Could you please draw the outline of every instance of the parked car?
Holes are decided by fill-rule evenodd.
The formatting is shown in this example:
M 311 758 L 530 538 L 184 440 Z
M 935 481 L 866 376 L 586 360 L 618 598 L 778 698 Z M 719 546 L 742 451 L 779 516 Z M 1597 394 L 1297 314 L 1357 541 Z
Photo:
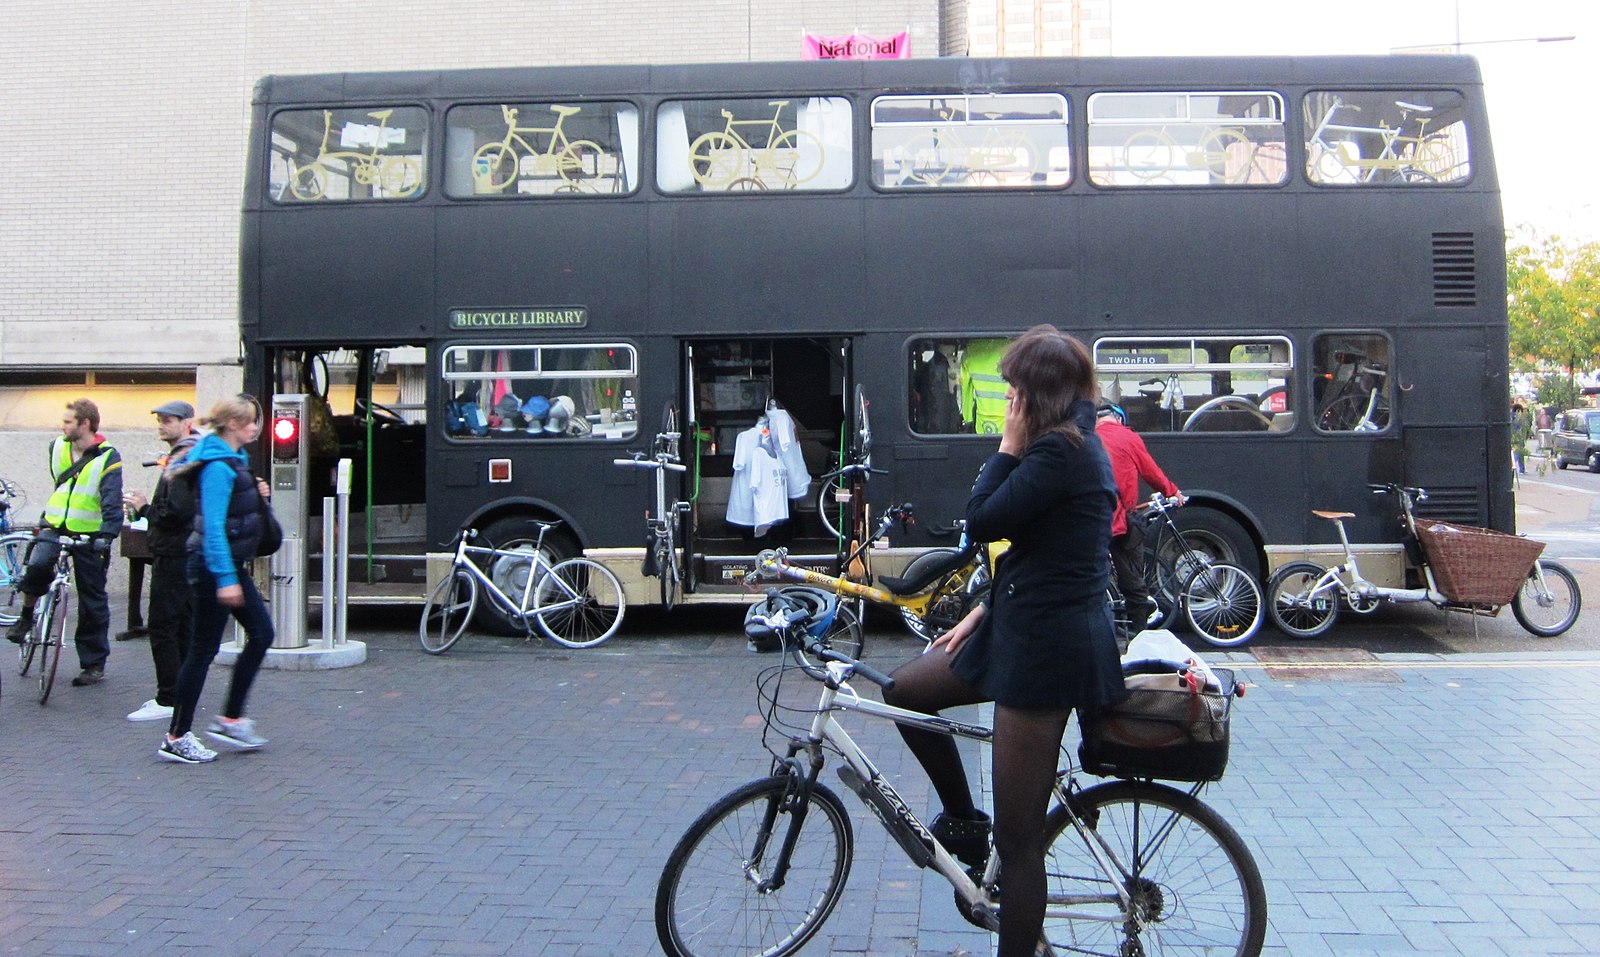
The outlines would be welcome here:
M 1564 469 L 1570 464 L 1583 464 L 1592 472 L 1600 472 L 1600 409 L 1571 409 L 1562 413 L 1557 417 L 1554 427 L 1552 451 L 1557 468 Z

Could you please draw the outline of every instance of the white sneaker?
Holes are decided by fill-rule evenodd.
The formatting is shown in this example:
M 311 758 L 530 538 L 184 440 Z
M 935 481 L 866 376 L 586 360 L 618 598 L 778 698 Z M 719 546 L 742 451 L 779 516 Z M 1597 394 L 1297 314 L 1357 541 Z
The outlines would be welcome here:
M 206 763 L 216 760 L 217 752 L 207 748 L 190 732 L 175 741 L 168 740 L 163 736 L 162 744 L 158 751 L 158 755 L 165 760 L 180 763 L 191 764 Z
M 255 724 L 253 718 L 243 717 L 229 722 L 219 716 L 211 721 L 206 732 L 212 738 L 225 743 L 239 750 L 254 750 L 266 745 L 269 741 L 255 732 Z
M 127 720 L 134 722 L 161 720 L 170 720 L 173 713 L 173 707 L 160 705 L 153 699 L 146 701 L 136 710 L 127 715 Z

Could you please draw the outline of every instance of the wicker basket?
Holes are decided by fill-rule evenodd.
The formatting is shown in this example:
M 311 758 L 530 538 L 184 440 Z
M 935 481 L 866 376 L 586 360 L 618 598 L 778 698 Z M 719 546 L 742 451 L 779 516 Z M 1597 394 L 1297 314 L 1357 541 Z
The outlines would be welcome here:
M 1417 531 L 1439 589 L 1449 599 L 1456 603 L 1501 606 L 1511 601 L 1545 547 L 1544 543 L 1487 529 L 1430 520 L 1417 522 Z

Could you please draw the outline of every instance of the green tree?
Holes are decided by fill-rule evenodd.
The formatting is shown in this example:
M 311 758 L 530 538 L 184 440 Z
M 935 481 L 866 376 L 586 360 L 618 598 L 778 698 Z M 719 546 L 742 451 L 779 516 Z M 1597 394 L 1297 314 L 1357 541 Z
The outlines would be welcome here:
M 1509 240 L 1507 251 L 1507 286 L 1511 364 L 1520 371 L 1565 371 L 1570 384 L 1576 372 L 1600 366 L 1600 243 L 1572 243 L 1557 237 Z

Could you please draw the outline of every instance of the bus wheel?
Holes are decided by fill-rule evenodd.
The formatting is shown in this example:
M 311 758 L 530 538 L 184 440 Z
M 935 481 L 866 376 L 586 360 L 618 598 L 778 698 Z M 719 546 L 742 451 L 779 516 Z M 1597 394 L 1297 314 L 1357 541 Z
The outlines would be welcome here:
M 1235 520 L 1220 512 L 1202 507 L 1186 507 L 1175 511 L 1171 514 L 1188 544 L 1218 562 L 1232 564 L 1244 569 L 1259 583 L 1261 575 L 1259 554 L 1253 539 Z
M 492 522 L 483 529 L 484 543 L 499 549 L 523 550 L 531 553 L 538 538 L 538 528 L 532 515 L 511 515 Z M 519 600 L 532 566 L 532 561 L 500 557 L 483 569 L 490 579 L 513 600 Z M 480 596 L 475 618 L 479 626 L 494 633 L 504 635 L 526 634 L 526 628 L 511 621 L 495 604 Z M 543 556 L 551 565 L 578 555 L 580 549 L 564 529 L 558 529 L 546 534 L 543 545 Z

